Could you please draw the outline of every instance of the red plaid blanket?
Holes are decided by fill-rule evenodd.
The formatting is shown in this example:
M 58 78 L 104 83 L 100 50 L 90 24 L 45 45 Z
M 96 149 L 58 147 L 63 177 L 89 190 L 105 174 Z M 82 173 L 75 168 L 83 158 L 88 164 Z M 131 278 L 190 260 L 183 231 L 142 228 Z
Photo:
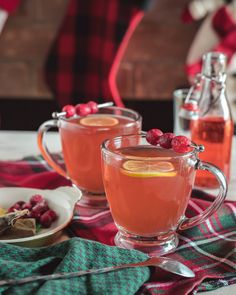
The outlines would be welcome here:
M 168 255 L 182 262 L 191 268 L 195 272 L 196 277 L 192 279 L 181 278 L 159 270 L 154 271 L 149 281 L 143 285 L 138 294 L 195 294 L 202 291 L 211 290 L 236 283 L 236 202 L 229 201 L 224 203 L 220 210 L 204 223 L 191 229 L 179 232 L 180 243 L 176 252 Z M 0 186 L 19 186 L 50 189 L 69 184 L 69 182 L 50 169 L 41 157 L 36 158 L 30 157 L 22 161 L 12 162 L 0 162 Z M 114 245 L 113 239 L 117 231 L 110 214 L 109 210 L 97 210 L 93 212 L 86 210 L 80 216 L 81 208 L 77 206 L 75 212 L 74 218 L 68 228 L 69 234 L 101 242 L 110 245 Z M 199 191 L 194 190 L 192 196 L 187 212 L 188 217 L 199 213 L 207 207 L 212 198 L 211 196 Z
M 119 106 L 123 106 L 116 84 L 116 75 L 118 70 L 119 64 L 130 37 L 139 22 L 142 18 L 144 5 L 149 0 L 114 0 L 110 1 L 104 0 L 70 0 L 67 11 L 56 38 L 51 47 L 45 65 L 45 80 L 61 106 L 70 103 L 76 103 L 95 99 L 113 100 Z

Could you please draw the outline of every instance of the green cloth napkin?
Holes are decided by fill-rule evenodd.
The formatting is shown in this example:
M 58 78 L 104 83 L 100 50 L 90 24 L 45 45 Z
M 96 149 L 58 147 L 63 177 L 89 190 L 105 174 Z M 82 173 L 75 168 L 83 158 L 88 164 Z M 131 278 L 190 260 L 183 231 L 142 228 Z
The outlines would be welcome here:
M 134 250 L 128 250 L 104 245 L 100 243 L 78 238 L 73 238 L 69 240 L 53 246 L 31 249 L 8 244 L 0 244 L 0 279 L 13 278 L 20 278 L 35 275 L 63 272 L 67 272 L 90 269 L 135 262 L 143 261 L 147 259 L 147 255 Z M 21 295 L 34 294 L 44 295 L 53 294 L 59 295 L 74 294 L 128 294 L 130 295 L 136 293 L 143 283 L 149 279 L 150 275 L 150 271 L 148 267 L 140 267 L 136 268 L 130 268 L 102 274 L 87 275 L 75 278 L 33 282 L 22 285 L 0 287 L 0 294 L 17 294 Z

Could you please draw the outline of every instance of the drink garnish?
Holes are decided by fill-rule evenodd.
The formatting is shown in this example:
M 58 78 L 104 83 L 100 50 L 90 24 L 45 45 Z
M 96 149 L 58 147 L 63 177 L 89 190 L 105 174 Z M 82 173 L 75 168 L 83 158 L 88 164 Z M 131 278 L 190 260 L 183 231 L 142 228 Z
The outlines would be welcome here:
M 186 136 L 183 136 L 179 135 L 181 136 L 176 136 L 172 139 L 171 144 L 174 151 L 180 153 L 184 153 L 188 152 L 192 149 L 191 142 Z
M 82 104 L 77 104 L 75 107 L 75 111 L 78 116 L 86 116 L 92 113 L 92 111 L 89 105 L 84 103 L 80 103 Z
M 155 177 L 171 177 L 176 176 L 177 171 L 176 173 L 174 166 L 170 162 L 164 161 L 157 161 L 159 162 L 152 161 L 148 161 L 128 160 L 124 162 L 121 170 L 123 174 L 134 177 L 146 178 Z
M 195 149 L 199 152 L 203 152 L 204 150 L 204 146 L 202 145 L 197 145 L 185 136 L 180 135 L 176 136 L 175 134 L 171 133 L 162 133 L 162 131 L 158 129 L 152 129 L 147 132 L 146 137 L 147 142 L 148 142 L 153 145 L 159 145 L 163 148 L 170 149 L 172 148 L 175 152 L 180 153 L 186 153 L 190 151 L 194 148 Z
M 71 117 L 75 115 L 75 107 L 72 105 L 67 105 L 62 108 L 62 112 L 65 113 L 65 117 L 67 118 Z
M 93 101 L 89 101 L 89 102 L 85 104 L 85 103 L 78 104 L 74 106 L 72 105 L 66 105 L 62 108 L 62 112 L 54 112 L 52 113 L 52 117 L 55 119 L 57 119 L 61 117 L 70 118 L 76 115 L 81 116 L 86 116 L 90 114 L 94 114 L 98 112 L 98 109 L 111 106 L 113 105 L 113 102 L 108 102 L 100 104 L 97 104 L 97 103 Z
M 103 127 L 110 126 L 114 126 L 118 124 L 119 122 L 116 118 L 106 115 L 96 115 L 98 116 L 93 116 L 85 117 L 81 119 L 80 120 L 80 124 L 86 126 L 95 126 L 100 127 L 105 126 Z
M 146 136 L 146 140 L 151 144 L 153 145 L 157 145 L 159 142 L 160 137 L 164 134 L 163 133 L 160 129 L 152 129 L 148 131 Z
M 172 144 L 171 146 L 172 140 L 175 136 L 173 133 L 164 133 L 159 139 L 159 145 L 163 148 L 168 149 L 172 148 Z
M 93 101 L 89 101 L 87 104 L 90 109 L 91 113 L 94 114 L 98 112 L 99 106 L 101 109 L 101 105 L 97 106 L 99 105 L 97 103 Z

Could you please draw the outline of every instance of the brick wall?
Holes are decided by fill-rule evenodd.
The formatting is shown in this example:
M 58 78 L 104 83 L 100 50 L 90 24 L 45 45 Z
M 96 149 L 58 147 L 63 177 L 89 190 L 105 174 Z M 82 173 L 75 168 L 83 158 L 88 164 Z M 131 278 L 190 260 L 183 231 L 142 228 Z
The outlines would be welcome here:
M 9 17 L 8 21 L 0 38 L 0 97 L 39 98 L 47 99 L 53 97 L 43 82 L 42 73 L 42 66 L 50 44 L 55 36 L 59 24 L 64 14 L 65 8 L 68 0 L 22 0 L 22 4 L 16 14 Z
M 188 0 L 154 0 L 154 6 L 145 16 L 132 37 L 122 61 L 118 75 L 118 86 L 123 97 L 129 99 L 140 100 L 144 99 L 153 100 L 159 99 L 164 100 L 170 99 L 173 89 L 187 83 L 184 72 L 184 63 L 187 52 L 197 28 L 197 24 L 189 25 L 182 25 L 180 19 L 180 14 L 184 5 Z M 68 0 L 22 0 L 22 4 L 17 14 L 10 17 L 0 38 L 0 97 L 15 97 L 51 99 L 52 95 L 45 85 L 42 78 L 42 67 L 48 48 L 54 37 L 66 7 Z

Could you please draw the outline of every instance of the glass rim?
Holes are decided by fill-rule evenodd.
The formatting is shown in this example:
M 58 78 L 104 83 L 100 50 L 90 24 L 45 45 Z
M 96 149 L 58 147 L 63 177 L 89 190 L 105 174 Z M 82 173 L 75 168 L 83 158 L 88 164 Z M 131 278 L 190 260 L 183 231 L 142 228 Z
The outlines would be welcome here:
M 198 153 L 197 149 L 193 147 L 194 148 L 190 151 L 186 153 L 180 153 L 174 156 L 170 156 L 150 157 L 146 157 L 126 155 L 122 155 L 116 151 L 111 151 L 113 150 L 109 149 L 107 145 L 111 142 L 116 140 L 120 140 L 123 138 L 130 138 L 132 137 L 139 136 L 142 138 L 146 138 L 146 133 L 148 132 L 142 131 L 141 133 L 137 134 L 133 134 L 123 135 L 107 139 L 101 144 L 101 151 L 106 154 L 118 157 L 122 159 L 128 159 L 140 161 L 156 161 L 159 159 L 165 160 L 166 159 L 174 159 L 187 158 L 197 154 Z M 165 149 L 159 146 L 155 146 L 150 144 L 150 146 L 151 146 L 158 149 Z M 191 141 L 193 145 L 198 146 L 193 142 Z
M 110 107 L 104 107 L 100 109 L 103 110 L 116 110 L 125 111 L 136 116 L 132 123 L 140 121 L 142 118 L 141 114 L 138 112 L 129 108 L 113 106 L 108 106 Z M 58 121 L 62 120 L 60 121 L 66 122 L 70 124 L 75 124 L 70 121 L 73 119 L 78 119 L 83 117 L 81 116 L 75 115 L 77 116 L 72 116 L 74 117 L 67 118 L 63 116 L 59 117 L 58 120 Z M 92 114 L 90 115 L 93 115 L 100 114 L 98 110 L 98 113 Z M 123 116 L 125 116 L 124 114 Z
M 189 88 L 185 87 L 187 88 L 179 88 L 174 90 L 173 93 L 174 98 L 180 98 L 178 97 L 185 95 L 183 96 L 187 95 L 190 89 L 190 86 Z

